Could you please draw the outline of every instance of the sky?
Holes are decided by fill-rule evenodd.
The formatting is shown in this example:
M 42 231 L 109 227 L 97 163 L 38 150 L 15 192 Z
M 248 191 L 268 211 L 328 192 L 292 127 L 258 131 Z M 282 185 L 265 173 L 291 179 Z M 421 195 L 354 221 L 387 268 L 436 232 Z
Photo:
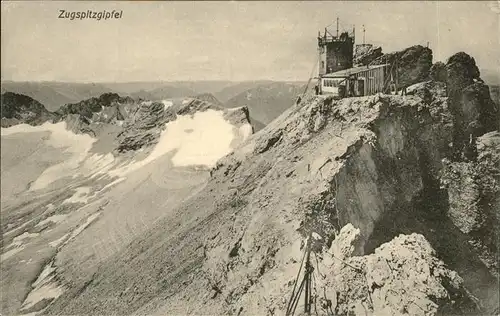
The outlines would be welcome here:
M 132 1 L 74 2 L 52 1 L 1 1 L 1 80 L 28 81 L 111 82 L 196 80 L 270 80 L 307 81 L 317 62 L 317 32 L 327 26 L 335 32 L 335 20 L 339 18 L 341 29 L 356 26 L 356 42 L 361 43 L 363 39 L 362 27 L 364 23 L 366 42 L 382 46 L 384 52 L 399 50 L 417 44 L 431 47 L 435 61 L 444 61 L 455 52 L 464 51 L 474 57 L 480 68 L 500 72 L 500 1 L 445 2 L 419 1 L 329 1 L 307 2 L 294 1 L 160 2 Z M 73 11 L 122 10 L 121 18 L 96 21 L 92 19 L 79 20 L 59 19 L 60 10 Z

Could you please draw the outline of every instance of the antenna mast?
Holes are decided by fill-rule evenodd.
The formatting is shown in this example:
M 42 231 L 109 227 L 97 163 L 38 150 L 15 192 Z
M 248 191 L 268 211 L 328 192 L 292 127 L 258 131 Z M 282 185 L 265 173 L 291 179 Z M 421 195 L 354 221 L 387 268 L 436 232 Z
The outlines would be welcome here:
M 337 16 L 337 26 L 336 35 L 338 39 L 339 33 L 339 19 Z
M 365 45 L 365 26 L 363 23 L 363 45 Z

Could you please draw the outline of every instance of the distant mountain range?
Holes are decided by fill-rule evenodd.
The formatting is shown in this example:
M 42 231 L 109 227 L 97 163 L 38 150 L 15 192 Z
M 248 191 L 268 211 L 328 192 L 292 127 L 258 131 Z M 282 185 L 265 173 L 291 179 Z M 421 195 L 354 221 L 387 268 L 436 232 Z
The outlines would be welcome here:
M 99 97 L 106 93 L 118 93 L 120 96 L 146 100 L 158 100 L 187 97 L 194 97 L 221 106 L 231 108 L 245 106 L 249 107 L 251 120 L 255 130 L 261 129 L 294 103 L 299 92 L 305 83 L 298 82 L 251 81 L 241 82 L 219 81 L 206 81 L 150 82 L 108 83 L 75 83 L 53 82 L 23 82 L 3 81 L 1 93 L 11 92 L 28 96 L 41 103 L 52 113 L 69 104 L 75 105 L 84 100 Z
M 100 84 L 74 83 L 54 82 L 21 82 L 3 81 L 1 88 L 1 93 L 7 92 L 11 92 L 25 95 L 30 97 L 45 105 L 45 106 L 49 111 L 53 112 L 60 108 L 63 104 L 78 102 L 93 97 L 97 97 L 104 93 L 113 91 L 104 85 Z
M 226 102 L 226 107 L 232 107 L 247 106 L 249 110 L 251 119 L 257 120 L 265 125 L 269 124 L 273 120 L 296 102 L 297 96 L 303 92 L 304 86 L 298 84 L 280 83 L 269 83 L 248 89 L 233 97 Z

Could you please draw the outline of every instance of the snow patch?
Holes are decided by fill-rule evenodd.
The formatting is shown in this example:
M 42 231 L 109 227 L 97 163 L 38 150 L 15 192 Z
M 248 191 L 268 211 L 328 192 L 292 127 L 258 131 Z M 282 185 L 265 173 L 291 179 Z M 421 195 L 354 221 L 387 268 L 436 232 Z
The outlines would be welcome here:
M 51 274 L 56 271 L 52 261 L 51 263 L 46 265 L 36 280 L 32 285 L 33 288 L 39 287 L 39 286 L 44 284 L 45 282 L 43 281 L 50 281 L 52 278 Z
M 70 234 L 65 234 L 65 235 L 58 239 L 51 242 L 49 242 L 49 245 L 54 248 L 58 248 L 58 246 L 62 244 L 68 236 Z
M 158 143 L 148 157 L 142 160 L 108 172 L 110 176 L 123 176 L 140 168 L 159 158 L 165 154 L 174 150 L 177 150 L 172 159 L 173 166 L 181 166 L 202 165 L 210 168 L 216 165 L 217 160 L 228 154 L 232 151 L 231 144 L 233 140 L 237 136 L 233 134 L 233 125 L 224 119 L 223 112 L 210 109 L 203 112 L 197 112 L 193 115 L 179 115 L 176 120 L 166 123 L 166 129 L 162 132 Z
M 10 250 L 5 252 L 0 255 L 0 262 L 2 262 L 6 260 L 24 249 L 25 247 L 25 245 L 21 245 L 21 246 Z
M 1 136 L 7 136 L 12 134 L 21 133 L 50 132 L 49 138 L 45 140 L 46 144 L 55 148 L 64 149 L 64 152 L 71 154 L 71 157 L 63 162 L 47 168 L 33 183 L 29 190 L 32 191 L 43 189 L 50 184 L 71 174 L 75 173 L 79 166 L 85 159 L 93 144 L 98 140 L 86 134 L 76 134 L 68 130 L 65 121 L 54 124 L 50 123 L 45 123 L 39 126 L 33 126 L 26 124 L 17 125 L 7 128 L 1 128 Z
M 240 125 L 239 132 L 240 136 L 245 140 L 252 135 L 253 129 L 251 125 L 251 124 L 248 124 L 248 123 L 241 126 Z
M 95 220 L 97 219 L 100 214 L 100 212 L 96 212 L 98 213 L 93 214 L 87 218 L 86 222 L 78 227 L 72 232 L 70 236 L 63 244 L 63 246 L 70 242 L 70 241 L 76 237 L 86 228 Z
M 173 106 L 173 102 L 169 100 L 162 100 L 162 102 L 164 106 L 164 108 L 165 110 L 172 106 Z
M 53 215 L 39 222 L 35 227 L 43 226 L 44 225 L 51 222 L 56 223 L 58 223 L 64 220 L 67 216 L 66 214 L 61 214 L 57 215 Z M 64 202 L 63 203 L 64 205 Z
M 5 236 L 9 235 L 23 228 L 29 224 L 34 220 L 32 219 L 31 219 L 21 225 L 17 227 L 13 228 L 10 230 L 4 233 L 4 237 Z M 9 229 L 15 226 L 9 226 L 9 225 L 13 225 L 11 224 L 8 225 L 8 227 Z
M 10 246 L 21 246 L 24 242 L 25 239 L 29 239 L 34 238 L 39 236 L 39 233 L 34 233 L 24 232 L 24 233 L 14 238 L 13 241 Z
M 28 295 L 22 305 L 20 310 L 26 310 L 32 307 L 37 303 L 45 299 L 57 299 L 64 292 L 64 288 L 58 285 L 54 279 L 55 269 L 53 260 L 51 263 L 47 264 L 37 279 L 32 285 L 33 289 Z
M 90 178 L 94 178 L 100 175 L 106 174 L 115 164 L 115 158 L 113 154 L 109 153 L 105 155 L 98 154 L 94 154 L 89 157 L 84 162 L 80 174 L 86 176 L 91 175 Z
M 110 183 L 106 184 L 103 188 L 98 191 L 99 193 L 102 192 L 108 188 L 109 188 L 119 183 L 120 183 L 126 179 L 125 177 L 120 177 L 122 178 L 119 178 L 115 180 Z
M 77 188 L 75 193 L 69 198 L 63 201 L 62 204 L 79 203 L 87 203 L 90 197 L 88 196 L 90 192 L 90 187 L 81 187 Z

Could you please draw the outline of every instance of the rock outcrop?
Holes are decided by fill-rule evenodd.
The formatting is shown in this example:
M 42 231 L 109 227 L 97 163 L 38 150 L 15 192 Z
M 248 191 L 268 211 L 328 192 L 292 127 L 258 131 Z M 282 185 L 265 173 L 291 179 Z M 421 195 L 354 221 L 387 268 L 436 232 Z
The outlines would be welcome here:
M 325 315 L 350 315 L 471 315 L 477 313 L 478 306 L 463 285 L 463 281 L 457 273 L 446 268 L 445 264 L 436 258 L 436 253 L 424 236 L 419 234 L 401 235 L 377 248 L 374 253 L 364 256 L 356 256 L 356 244 L 360 231 L 349 224 L 344 226 L 328 251 L 324 253 L 323 257 L 314 273 L 318 284 L 316 295 L 318 314 Z
M 432 65 L 432 66 L 430 70 L 430 76 L 431 80 L 438 82 L 447 82 L 447 72 L 446 65 L 442 62 L 437 62 Z
M 368 65 L 372 62 L 378 58 L 383 55 L 381 46 L 374 46 L 370 44 L 366 44 L 364 45 L 356 45 L 354 56 L 353 60 L 355 65 L 359 65 L 360 66 L 364 65 Z
M 500 208 L 500 133 L 498 131 L 488 133 L 478 138 L 477 145 L 478 160 L 473 162 L 452 161 L 446 160 L 441 176 L 441 185 L 447 190 L 449 203 L 448 216 L 454 224 L 461 232 L 467 236 L 467 240 L 478 253 L 482 262 L 498 277 L 499 266 L 498 259 L 498 212 Z
M 379 57 L 372 62 L 373 65 L 386 64 L 394 65 L 391 70 L 394 78 L 398 78 L 399 85 L 402 87 L 425 81 L 429 79 L 430 70 L 432 66 L 432 49 L 424 47 L 420 45 L 416 45 L 397 52 L 389 53 L 383 55 Z
M 496 197 L 500 194 L 498 190 L 498 152 L 498 114 L 498 108 L 491 100 L 486 86 L 481 82 L 479 72 L 473 58 L 464 53 L 458 53 L 450 58 L 446 67 L 448 71 L 445 82 L 437 81 L 428 81 L 408 87 L 408 94 L 418 96 L 429 105 L 435 118 L 441 117 L 442 123 L 440 124 L 442 133 L 447 134 L 450 141 L 449 145 L 442 144 L 440 157 L 445 159 L 434 165 L 433 176 L 445 194 L 441 197 L 448 203 L 443 208 L 444 215 L 463 235 L 464 239 L 478 256 L 479 261 L 487 267 L 491 273 L 498 276 L 498 255 L 497 239 L 498 233 L 495 229 L 498 225 L 497 213 L 500 208 Z
M 488 132 L 500 129 L 500 109 L 492 100 L 490 96 L 489 87 L 482 82 L 479 70 L 473 58 L 465 53 L 461 52 L 450 57 L 446 65 L 447 75 L 447 95 L 449 99 L 450 111 L 454 118 L 454 137 L 453 142 L 455 151 L 455 155 L 454 159 L 472 159 L 476 156 L 475 149 L 475 139 L 480 136 Z
M 28 96 L 11 92 L 6 92 L 1 95 L 1 127 L 8 127 L 19 124 L 40 125 L 48 121 L 52 122 L 58 119 L 58 115 L 47 110 L 42 104 Z

